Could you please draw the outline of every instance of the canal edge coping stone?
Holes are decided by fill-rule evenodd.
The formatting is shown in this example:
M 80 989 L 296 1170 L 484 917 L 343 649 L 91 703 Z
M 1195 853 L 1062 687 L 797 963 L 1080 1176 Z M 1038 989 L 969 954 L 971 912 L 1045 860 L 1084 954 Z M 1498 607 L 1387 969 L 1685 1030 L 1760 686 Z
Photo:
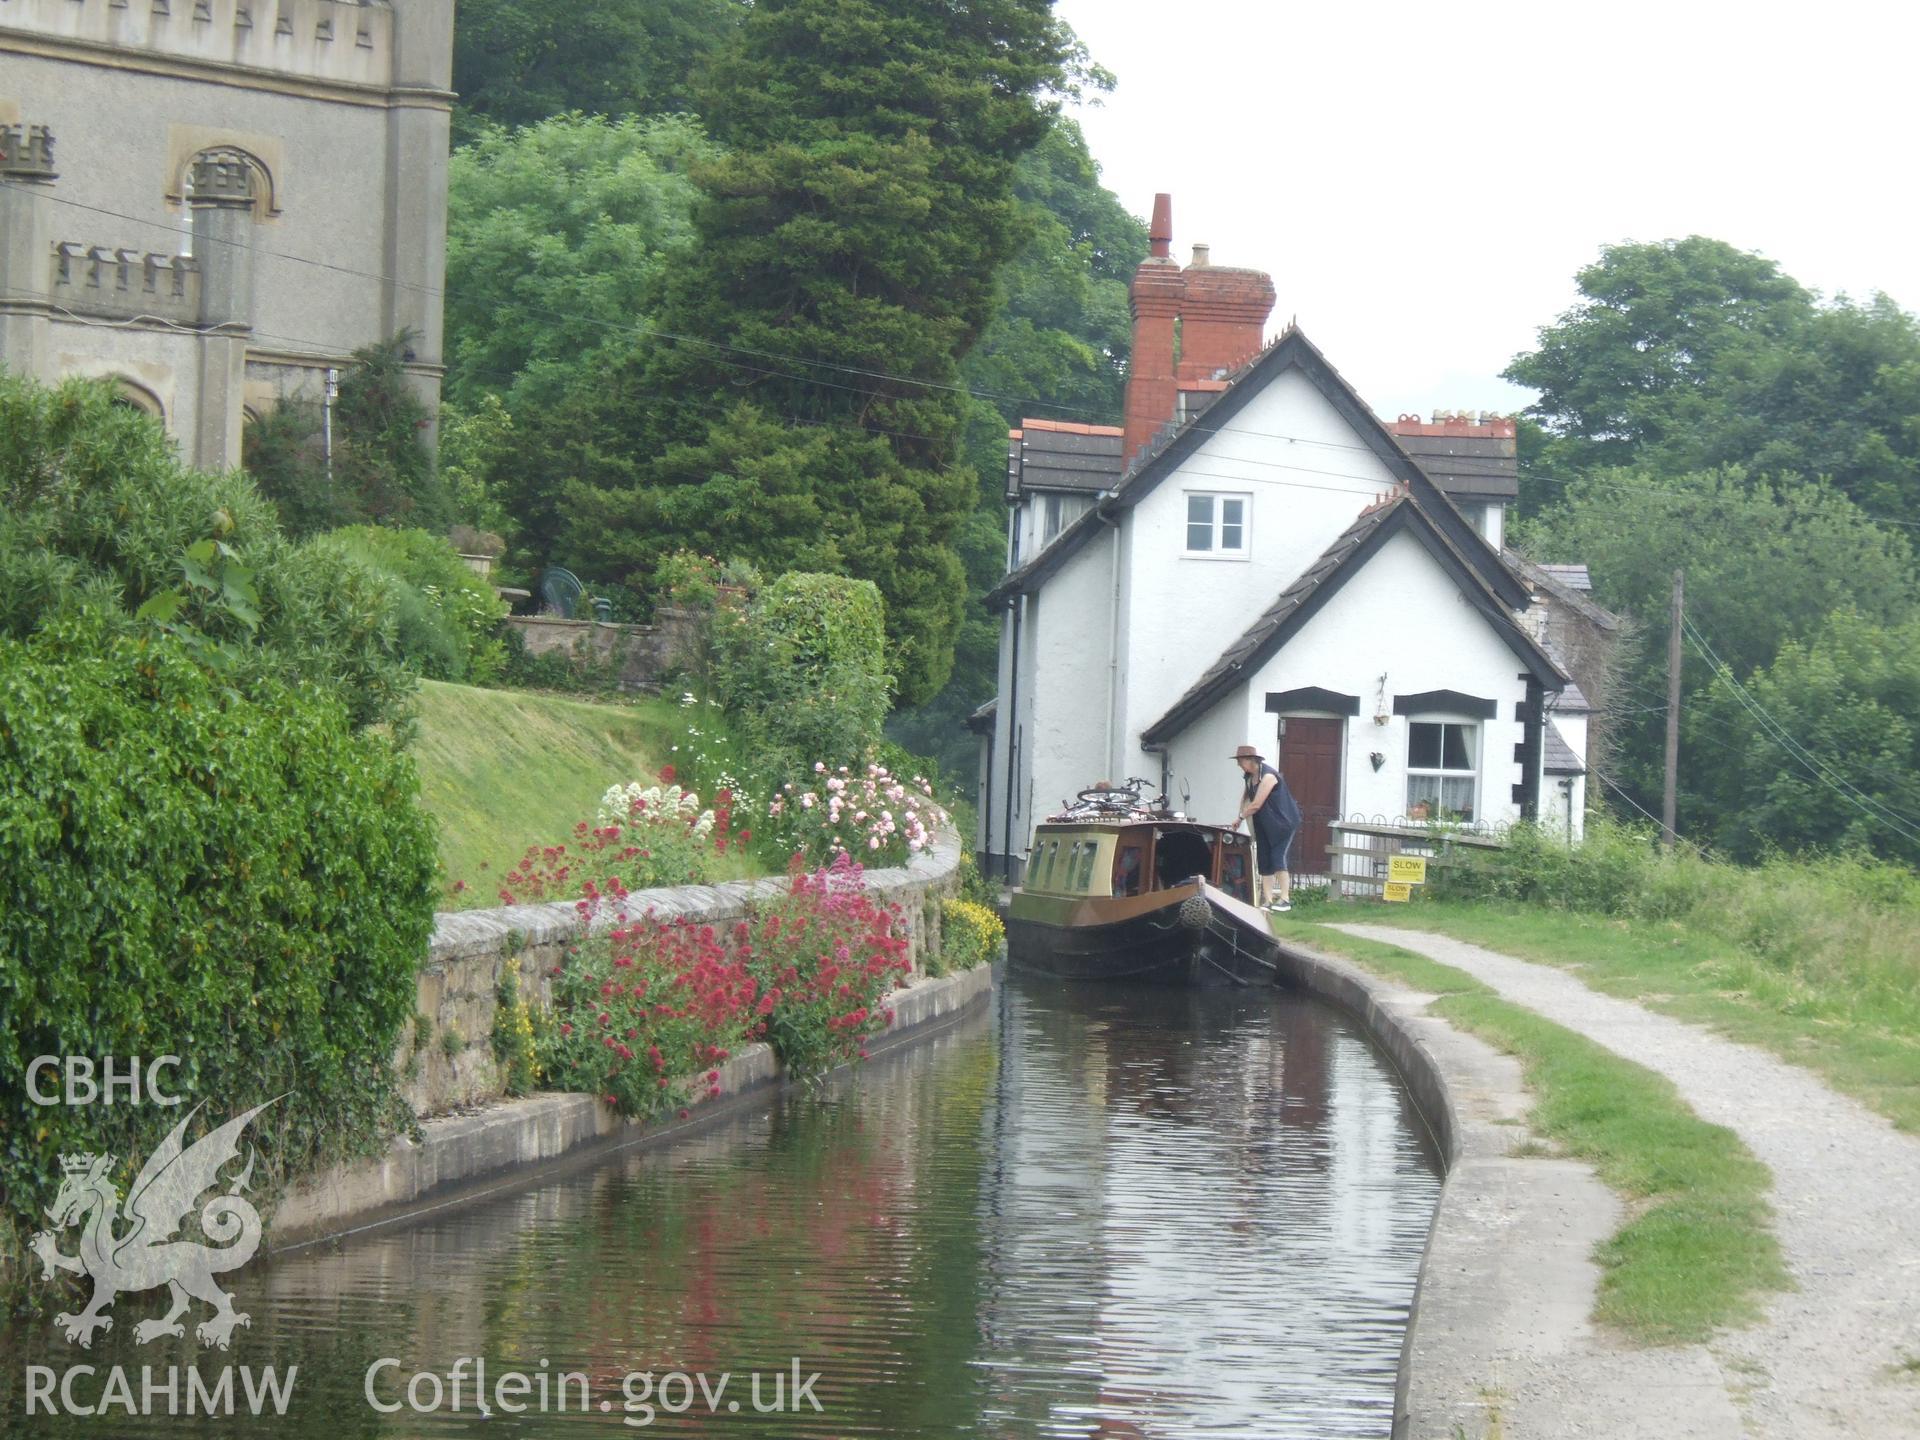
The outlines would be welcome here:
M 677 1139 L 763 1104 L 793 1083 L 766 1043 L 754 1042 L 720 1062 L 722 1096 L 697 1095 L 686 1101 L 685 1118 L 646 1122 L 623 1117 L 596 1096 L 578 1092 L 547 1092 L 497 1103 L 476 1114 L 435 1117 L 422 1122 L 419 1141 L 397 1136 L 383 1157 L 338 1165 L 294 1187 L 273 1214 L 267 1248 L 274 1255 L 402 1222 L 540 1184 L 577 1165 L 596 1162 L 615 1151 Z M 995 987 L 998 965 L 983 964 L 968 970 L 922 980 L 889 996 L 896 1022 L 876 1040 L 875 1052 L 895 1050 L 936 1035 L 983 1003 Z
M 1456 1436 L 1495 1433 L 1504 1380 L 1515 1371 L 1553 1366 L 1559 1356 L 1593 1337 L 1592 1310 L 1600 1276 L 1593 1250 L 1616 1231 L 1623 1213 L 1620 1201 L 1584 1162 L 1512 1153 L 1532 1137 L 1525 1120 L 1534 1105 L 1518 1061 L 1426 1012 L 1437 996 L 1408 989 L 1282 935 L 1278 938 L 1285 980 L 1351 1014 L 1389 1057 L 1438 1145 L 1445 1172 L 1416 1283 L 1398 1370 L 1392 1440 L 1455 1440 Z
M 409 1219 L 543 1181 L 557 1170 L 627 1146 L 665 1140 L 763 1102 L 790 1082 L 767 1044 L 746 1045 L 719 1064 L 721 1097 L 697 1093 L 685 1102 L 685 1120 L 644 1123 L 624 1119 L 596 1096 L 574 1092 L 544 1092 L 512 1100 L 501 1095 L 489 1040 L 497 981 L 509 967 L 546 1002 L 545 971 L 571 942 L 619 923 L 611 912 L 587 921 L 573 901 L 440 913 L 418 974 L 418 1012 L 462 1020 L 468 1046 L 438 1078 L 477 1087 L 481 1108 L 423 1118 L 417 1141 L 402 1133 L 378 1156 L 344 1162 L 296 1182 L 272 1213 L 263 1249 L 276 1254 Z M 940 953 L 939 898 L 956 892 L 963 850 L 957 833 L 945 824 L 934 831 L 931 844 L 901 866 L 865 870 L 863 881 L 877 900 L 900 905 L 915 970 Z M 919 979 L 887 996 L 895 1020 L 867 1045 L 873 1053 L 915 1043 L 981 1003 L 993 988 L 999 965 L 983 964 L 966 971 Z M 743 918 L 752 903 L 784 894 L 784 880 L 766 879 L 633 891 L 625 911 L 718 924 Z M 417 1110 L 432 1092 L 445 1104 L 447 1086 L 420 1083 L 420 1048 L 403 1041 L 395 1068 L 412 1059 L 417 1079 L 406 1087 Z

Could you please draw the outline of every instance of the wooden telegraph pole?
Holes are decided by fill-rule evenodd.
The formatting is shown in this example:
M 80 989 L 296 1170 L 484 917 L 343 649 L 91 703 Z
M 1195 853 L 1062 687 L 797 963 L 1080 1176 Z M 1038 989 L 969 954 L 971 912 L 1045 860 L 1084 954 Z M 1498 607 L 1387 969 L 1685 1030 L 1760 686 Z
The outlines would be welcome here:
M 1671 850 L 1677 839 L 1677 783 L 1683 651 L 1684 570 L 1676 570 L 1673 577 L 1668 674 L 1668 699 L 1665 739 L 1665 765 L 1662 822 L 1662 843 Z

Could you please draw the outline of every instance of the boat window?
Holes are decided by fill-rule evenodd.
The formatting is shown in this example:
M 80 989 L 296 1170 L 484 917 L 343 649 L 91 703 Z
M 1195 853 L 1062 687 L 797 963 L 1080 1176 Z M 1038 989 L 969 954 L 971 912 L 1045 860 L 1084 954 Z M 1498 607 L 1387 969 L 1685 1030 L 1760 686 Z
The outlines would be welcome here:
M 1033 884 L 1037 887 L 1044 887 L 1047 883 L 1051 873 L 1054 858 L 1058 850 L 1058 840 L 1044 842 L 1036 847 Z
M 1116 896 L 1132 896 L 1141 893 L 1143 848 L 1140 844 L 1130 844 L 1119 848 L 1113 871 L 1112 893 Z
M 1088 840 L 1085 845 L 1080 867 L 1073 884 L 1074 889 L 1087 892 L 1091 887 L 1095 856 L 1098 848 L 1097 841 Z
M 1221 888 L 1229 894 L 1250 903 L 1252 899 L 1249 883 L 1247 851 L 1239 846 L 1228 846 L 1223 857 L 1221 871 Z
M 1066 848 L 1064 859 L 1059 866 L 1058 871 L 1051 879 L 1051 889 L 1070 889 L 1072 874 L 1077 862 L 1080 845 L 1077 841 Z

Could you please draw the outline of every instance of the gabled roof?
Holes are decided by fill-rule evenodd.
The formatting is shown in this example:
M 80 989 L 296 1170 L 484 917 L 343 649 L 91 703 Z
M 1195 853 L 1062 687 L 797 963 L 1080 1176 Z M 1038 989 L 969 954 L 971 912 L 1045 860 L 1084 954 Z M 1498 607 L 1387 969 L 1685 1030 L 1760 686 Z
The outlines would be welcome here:
M 1590 571 L 1586 564 L 1542 564 L 1538 568 L 1567 589 L 1588 592 L 1592 590 Z
M 1555 714 L 1593 714 L 1593 707 L 1582 689 L 1573 680 L 1569 680 L 1564 690 L 1552 698 L 1550 707 Z M 1556 662 L 1560 663 L 1560 657 L 1556 655 Z M 1550 649 L 1549 654 L 1555 653 Z
M 1449 427 L 1430 425 L 1417 428 L 1401 422 L 1389 427 L 1402 447 L 1448 496 L 1470 502 L 1511 501 L 1518 496 L 1517 441 L 1507 436 L 1462 435 L 1446 433 Z
M 1010 499 L 1029 489 L 1103 493 L 1112 486 L 1121 469 L 1124 433 L 1120 427 L 1027 419 L 1020 428 L 1009 432 L 1010 449 L 1008 494 Z
M 1090 540 L 1102 523 L 1135 506 L 1218 431 L 1226 427 L 1267 384 L 1289 369 L 1296 369 L 1315 386 L 1391 474 L 1428 511 L 1428 516 L 1486 585 L 1510 608 L 1523 609 L 1531 600 L 1525 585 L 1381 422 L 1297 326 L 1291 326 L 1256 358 L 1227 378 L 1228 388 L 1212 405 L 1180 426 L 1170 426 L 1138 454 L 1107 496 L 1061 531 L 1051 544 L 1007 576 L 984 598 L 989 607 L 1039 586 Z
M 1502 556 L 1507 565 L 1525 582 L 1565 605 L 1600 629 L 1614 631 L 1621 629 L 1621 617 L 1597 604 L 1587 591 L 1567 583 L 1563 572 L 1577 571 L 1584 575 L 1587 571 L 1586 565 L 1542 565 L 1510 550 L 1503 550 Z
M 1539 645 L 1520 627 L 1504 604 L 1455 547 L 1431 515 L 1405 491 L 1365 511 L 1323 554 L 1286 588 L 1248 630 L 1237 639 L 1169 711 L 1142 733 L 1142 743 L 1151 746 L 1165 743 L 1213 705 L 1230 688 L 1277 653 L 1354 574 L 1396 534 L 1404 530 L 1418 538 L 1498 635 L 1548 690 L 1558 690 L 1568 679 Z
M 1578 775 L 1586 773 L 1586 767 L 1584 763 L 1567 742 L 1556 726 L 1549 720 L 1544 731 L 1543 760 L 1543 773 L 1550 775 Z

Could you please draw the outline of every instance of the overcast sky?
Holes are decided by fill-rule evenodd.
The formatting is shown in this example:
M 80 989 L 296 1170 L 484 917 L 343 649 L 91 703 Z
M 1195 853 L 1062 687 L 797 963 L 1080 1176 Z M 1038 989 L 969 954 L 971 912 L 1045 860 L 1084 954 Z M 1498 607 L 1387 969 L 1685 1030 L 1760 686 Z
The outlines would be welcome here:
M 1268 270 L 1278 291 L 1273 329 L 1293 316 L 1379 414 L 1452 408 L 1518 408 L 1533 397 L 1496 377 L 1576 297 L 1571 277 L 1607 243 L 1705 234 L 1772 257 L 1795 279 L 1826 294 L 1885 291 L 1909 311 L 1920 306 L 1920 155 L 1916 155 L 1920 5 L 1832 0 L 1818 6 L 1711 5 L 1692 0 L 1448 5 L 1296 3 L 1292 0 L 1058 0 L 1057 9 L 1120 83 L 1099 107 L 1078 111 L 1107 186 L 1144 218 L 1157 190 L 1174 194 L 1174 255 L 1184 263 L 1195 241 L 1211 244 L 1213 262 Z

